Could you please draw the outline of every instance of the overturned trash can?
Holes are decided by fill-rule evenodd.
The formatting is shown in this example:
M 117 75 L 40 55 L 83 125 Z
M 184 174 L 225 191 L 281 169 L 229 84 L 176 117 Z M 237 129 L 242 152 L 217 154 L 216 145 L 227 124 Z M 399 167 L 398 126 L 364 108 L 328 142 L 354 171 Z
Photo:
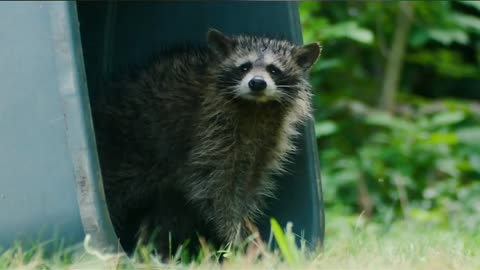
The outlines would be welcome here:
M 89 102 L 106 95 L 97 85 L 128 66 L 142 65 L 158 50 L 183 41 L 204 43 L 207 29 L 216 28 L 227 34 L 265 35 L 285 38 L 299 44 L 302 40 L 297 2 L 218 2 L 204 3 L 168 2 L 146 3 L 110 2 L 2 2 L 0 6 L 0 35 L 3 45 L 0 51 L 0 127 L 2 135 L 0 146 L 0 246 L 9 247 L 17 240 L 26 244 L 58 237 L 70 244 L 82 242 L 87 233 L 96 247 L 110 251 L 118 251 L 118 240 L 112 225 L 105 200 Z M 312 248 L 323 240 L 324 225 L 322 196 L 317 151 L 312 121 L 301 128 L 301 136 L 295 141 L 298 149 L 287 168 L 288 172 L 277 180 L 278 189 L 276 198 L 269 201 L 269 207 L 259 225 L 264 237 L 269 236 L 269 218 L 274 217 L 283 225 L 290 221 L 294 224 L 293 231 L 304 238 Z

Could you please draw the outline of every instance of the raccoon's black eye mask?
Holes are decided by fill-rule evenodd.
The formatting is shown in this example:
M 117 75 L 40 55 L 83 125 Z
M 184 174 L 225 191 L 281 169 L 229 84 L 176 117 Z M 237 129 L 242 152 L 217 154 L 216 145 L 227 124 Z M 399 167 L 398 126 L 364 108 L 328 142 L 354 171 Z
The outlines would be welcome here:
M 249 71 L 252 67 L 252 63 L 251 62 L 247 62 L 243 64 L 238 67 L 241 72 L 245 72 L 244 73 Z
M 282 72 L 279 68 L 272 64 L 271 64 L 267 66 L 266 69 L 271 75 L 281 75 L 282 73 Z

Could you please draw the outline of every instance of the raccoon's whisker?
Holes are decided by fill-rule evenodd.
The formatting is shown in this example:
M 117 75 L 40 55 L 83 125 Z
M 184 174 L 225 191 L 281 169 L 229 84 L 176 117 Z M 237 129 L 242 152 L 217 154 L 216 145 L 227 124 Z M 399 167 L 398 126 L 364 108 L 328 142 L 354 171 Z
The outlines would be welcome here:
M 230 92 L 232 93 L 229 93 L 229 95 L 224 95 L 230 97 L 229 101 L 232 101 L 240 97 L 239 96 L 239 95 L 234 92 Z
M 298 88 L 296 86 L 282 85 L 275 85 L 279 88 L 290 88 L 288 89 Z
M 279 104 L 280 102 L 280 105 L 285 106 L 286 105 L 286 101 L 285 100 L 281 98 L 277 98 L 276 100 Z
M 240 80 L 227 80 L 229 81 L 219 79 L 218 82 L 223 83 L 233 83 L 237 84 L 242 81 Z
M 231 86 L 220 89 L 222 90 L 237 90 L 238 88 L 238 86 L 234 85 L 236 86 Z
M 288 94 L 287 93 L 284 95 L 284 99 L 288 101 L 293 101 L 297 98 L 293 96 L 294 95 Z
M 235 93 L 235 90 L 237 89 L 232 88 L 230 89 L 222 89 L 220 90 L 224 90 L 220 92 L 220 95 L 226 95 Z
M 235 91 L 229 91 L 225 92 L 222 92 L 218 95 L 225 97 L 229 97 L 226 101 L 227 103 L 225 104 L 228 104 L 232 102 L 234 100 L 238 98 L 239 98 L 238 94 L 235 93 Z M 233 89 L 231 90 L 235 90 L 237 89 Z M 223 89 L 226 90 L 228 89 Z
M 230 86 L 232 87 L 223 88 L 226 90 L 236 90 L 239 88 L 236 86 Z
M 286 94 L 287 93 L 283 93 L 281 94 L 276 96 L 275 99 L 278 102 L 283 106 L 287 105 L 288 102 L 291 101 L 291 97 Z
M 235 91 L 224 91 L 218 94 L 221 96 L 228 97 L 234 95 L 235 95 Z
M 240 98 L 240 96 L 232 92 L 233 93 L 228 93 L 222 94 L 223 98 L 224 96 L 228 102 L 231 102 L 236 99 Z
M 295 97 L 287 93 L 283 93 L 281 97 L 280 95 L 280 99 L 283 101 L 287 102 L 291 102 L 295 100 Z
M 225 101 L 226 106 L 228 104 L 229 104 L 239 97 L 234 94 L 229 95 L 225 94 L 221 95 L 228 98 Z
M 283 96 L 285 96 L 291 98 L 295 98 L 291 93 L 287 92 L 282 92 Z

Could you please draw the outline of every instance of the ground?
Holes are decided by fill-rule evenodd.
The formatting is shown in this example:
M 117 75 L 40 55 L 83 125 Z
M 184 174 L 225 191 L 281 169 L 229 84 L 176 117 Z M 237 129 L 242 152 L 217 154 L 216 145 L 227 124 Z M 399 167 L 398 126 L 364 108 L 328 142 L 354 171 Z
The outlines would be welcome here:
M 121 256 L 95 253 L 88 246 L 88 241 L 78 247 L 63 249 L 50 256 L 42 255 L 40 248 L 24 251 L 18 248 L 13 248 L 3 251 L 0 256 L 0 269 L 156 269 L 288 269 L 406 269 L 480 269 L 480 235 L 463 232 L 459 229 L 447 229 L 411 221 L 399 221 L 389 225 L 366 222 L 362 216 L 355 217 L 327 216 L 326 238 L 324 247 L 312 252 L 295 248 L 290 243 L 292 235 L 278 231 L 275 237 L 282 242 L 281 249 L 268 253 L 262 245 L 254 245 L 244 254 L 227 253 L 227 259 L 221 264 L 216 262 L 217 253 L 206 248 L 204 256 L 189 263 L 181 263 L 183 257 L 179 254 L 171 256 L 177 260 L 166 264 L 161 262 L 149 253 L 147 248 L 139 250 L 135 258 L 127 263 Z

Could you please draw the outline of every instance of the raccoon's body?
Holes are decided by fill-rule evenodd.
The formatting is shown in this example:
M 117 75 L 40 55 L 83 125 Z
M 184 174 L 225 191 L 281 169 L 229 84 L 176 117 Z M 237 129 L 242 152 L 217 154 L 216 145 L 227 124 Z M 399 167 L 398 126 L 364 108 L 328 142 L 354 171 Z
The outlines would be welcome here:
M 298 124 L 308 118 L 310 111 L 310 88 L 305 75 L 320 53 L 318 44 L 297 47 L 285 41 L 254 37 L 227 37 L 213 29 L 208 35 L 208 48 L 185 48 L 163 55 L 149 67 L 133 77 L 114 83 L 105 101 L 95 106 L 94 118 L 106 196 L 113 222 L 121 242 L 126 249 L 133 247 L 139 237 L 148 237 L 155 232 L 157 249 L 164 255 L 183 241 L 201 235 L 220 245 L 249 235 L 244 222 L 253 222 L 265 207 L 265 197 L 273 195 L 274 185 L 270 175 L 282 172 L 282 164 L 294 147 L 291 142 Z

